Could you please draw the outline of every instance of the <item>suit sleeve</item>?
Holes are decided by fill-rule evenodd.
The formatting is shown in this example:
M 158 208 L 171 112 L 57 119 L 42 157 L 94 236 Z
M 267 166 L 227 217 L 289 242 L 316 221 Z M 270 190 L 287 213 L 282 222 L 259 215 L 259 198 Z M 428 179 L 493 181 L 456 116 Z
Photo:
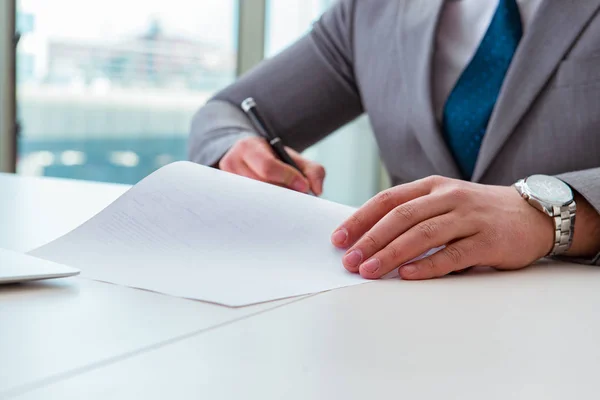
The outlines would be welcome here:
M 214 165 L 235 142 L 244 136 L 256 134 L 246 116 L 238 107 L 246 97 L 254 97 L 265 118 L 287 145 L 301 151 L 363 113 L 363 109 L 353 70 L 353 30 L 354 0 L 340 0 L 315 23 L 311 32 L 278 55 L 260 64 L 233 84 L 215 95 L 193 118 L 189 143 L 189 157 L 191 161 L 207 165 Z
M 590 169 L 562 174 L 557 177 L 566 183 L 579 193 L 582 197 L 586 199 L 597 212 L 600 213 L 600 168 Z M 565 257 L 560 257 L 562 260 L 594 265 L 600 265 L 600 253 L 590 259 L 576 259 Z

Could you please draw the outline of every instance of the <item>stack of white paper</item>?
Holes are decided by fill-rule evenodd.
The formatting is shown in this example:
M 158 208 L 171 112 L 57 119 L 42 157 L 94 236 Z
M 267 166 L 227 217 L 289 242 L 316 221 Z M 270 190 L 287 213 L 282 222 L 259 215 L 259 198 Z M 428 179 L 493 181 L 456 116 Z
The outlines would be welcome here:
M 346 272 L 341 263 L 343 252 L 334 248 L 328 239 L 333 230 L 353 212 L 352 208 L 187 162 L 179 162 L 164 167 L 139 183 L 95 217 L 61 238 L 30 253 L 35 256 L 81 269 L 83 277 L 190 298 L 237 306 L 323 291 L 364 282 L 359 276 Z

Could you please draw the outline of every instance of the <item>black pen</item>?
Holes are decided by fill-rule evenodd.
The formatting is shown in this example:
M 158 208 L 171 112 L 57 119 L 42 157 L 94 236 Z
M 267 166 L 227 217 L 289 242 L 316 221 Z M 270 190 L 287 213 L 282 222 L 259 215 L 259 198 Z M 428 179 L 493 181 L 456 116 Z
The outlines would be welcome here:
M 284 144 L 280 137 L 274 133 L 274 132 L 269 126 L 258 110 L 257 105 L 254 99 L 251 97 L 244 100 L 241 104 L 242 109 L 250 119 L 258 133 L 267 140 L 274 152 L 281 161 L 291 166 L 297 170 L 306 178 L 307 177 L 285 149 Z M 308 194 L 313 194 L 311 190 Z

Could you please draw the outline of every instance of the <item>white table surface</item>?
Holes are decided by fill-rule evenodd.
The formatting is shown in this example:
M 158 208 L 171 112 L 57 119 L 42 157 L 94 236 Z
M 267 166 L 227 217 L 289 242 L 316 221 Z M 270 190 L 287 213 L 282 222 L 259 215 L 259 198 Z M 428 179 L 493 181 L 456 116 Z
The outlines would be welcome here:
M 149 348 L 160 347 L 173 340 L 200 332 L 228 322 L 284 304 L 289 300 L 235 309 L 148 292 L 80 278 L 69 278 L 18 285 L 0 285 L 0 398 L 70 375 L 90 365 L 110 362 Z M 89 183 L 54 179 L 24 178 L 0 174 L 0 247 L 18 251 L 30 250 L 66 233 L 101 210 L 126 190 L 127 186 Z
M 507 273 L 485 270 L 438 280 L 422 282 L 385 281 L 366 284 L 300 299 L 244 318 L 234 317 L 228 323 L 203 329 L 200 319 L 223 317 L 225 308 L 82 280 L 65 280 L 54 287 L 26 287 L 7 292 L 0 288 L 0 366 L 25 365 L 18 357 L 43 365 L 33 380 L 24 369 L 8 376 L 21 377 L 21 385 L 7 393 L 21 399 L 323 399 L 597 399 L 600 395 L 600 338 L 600 268 L 557 263 L 544 263 L 525 270 Z M 52 339 L 66 332 L 68 339 L 58 338 L 59 347 L 47 350 L 41 337 L 50 329 Z M 16 321 L 13 337 L 21 336 L 22 344 L 5 344 L 4 327 Z M 57 361 L 46 361 L 47 357 L 69 358 L 69 368 L 57 368 Z M 122 298 L 104 307 L 103 303 L 122 291 Z M 14 311 L 5 315 L 6 302 Z M 72 316 L 85 320 L 79 325 Z M 103 351 L 87 348 L 100 345 Z M 82 357 L 70 353 L 84 352 Z M 53 304 L 45 296 L 55 298 Z M 189 319 L 197 320 L 193 327 Z

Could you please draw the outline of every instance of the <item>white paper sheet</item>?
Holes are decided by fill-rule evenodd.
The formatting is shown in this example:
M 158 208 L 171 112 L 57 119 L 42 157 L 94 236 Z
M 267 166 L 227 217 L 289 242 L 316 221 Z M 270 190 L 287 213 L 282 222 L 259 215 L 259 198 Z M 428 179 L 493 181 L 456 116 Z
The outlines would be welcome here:
M 187 162 L 179 162 L 164 167 L 139 183 L 96 216 L 65 236 L 30 253 L 35 256 L 81 269 L 83 277 L 190 298 L 234 306 L 239 306 L 322 291 L 366 282 L 358 276 L 345 271 L 341 263 L 343 252 L 334 248 L 329 240 L 332 230 L 353 212 L 352 208 Z

